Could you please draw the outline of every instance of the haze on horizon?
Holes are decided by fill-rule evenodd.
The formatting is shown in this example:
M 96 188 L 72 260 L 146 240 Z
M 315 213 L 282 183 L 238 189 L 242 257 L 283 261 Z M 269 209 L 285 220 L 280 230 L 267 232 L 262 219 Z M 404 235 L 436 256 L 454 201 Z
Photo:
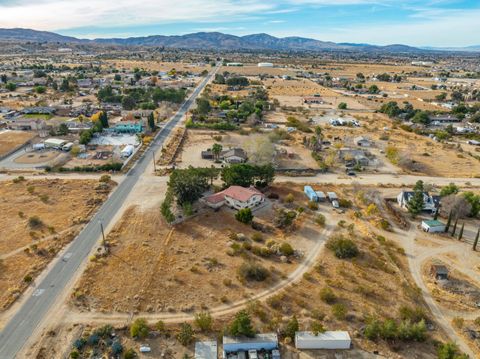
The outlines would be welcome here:
M 267 0 L 184 0 L 180 2 L 172 0 L 118 0 L 114 2 L 105 0 L 0 0 L 0 27 L 5 28 L 21 27 L 55 32 L 65 35 L 87 38 L 126 37 L 156 35 L 179 35 L 202 31 L 217 31 L 237 35 L 243 35 L 264 32 L 278 37 L 293 36 L 309 37 L 324 41 L 364 43 L 383 45 L 397 43 L 415 46 L 456 47 L 480 45 L 477 29 L 480 16 L 480 3 L 476 0 L 288 0 L 271 1 Z

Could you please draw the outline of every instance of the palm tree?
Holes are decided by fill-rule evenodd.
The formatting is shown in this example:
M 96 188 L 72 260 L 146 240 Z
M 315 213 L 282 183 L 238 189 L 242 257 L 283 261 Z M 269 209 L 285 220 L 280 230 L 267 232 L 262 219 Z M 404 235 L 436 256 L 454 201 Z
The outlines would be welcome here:
M 212 147 L 212 151 L 215 160 L 218 160 L 221 152 L 223 148 L 221 144 L 215 143 Z

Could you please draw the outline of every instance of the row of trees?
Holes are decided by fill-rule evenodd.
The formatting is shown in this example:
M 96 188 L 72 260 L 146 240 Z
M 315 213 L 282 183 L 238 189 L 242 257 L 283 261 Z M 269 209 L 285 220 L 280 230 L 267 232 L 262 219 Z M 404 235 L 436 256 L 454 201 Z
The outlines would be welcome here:
M 205 191 L 206 191 L 213 185 L 213 181 L 220 175 L 225 187 L 236 185 L 246 187 L 253 185 L 260 187 L 264 187 L 273 182 L 274 176 L 274 169 L 272 165 L 266 165 L 260 166 L 248 164 L 236 164 L 220 169 L 214 167 L 208 168 L 198 168 L 190 167 L 186 169 L 175 169 L 170 176 L 166 198 L 162 204 L 161 209 L 162 214 L 169 223 L 173 222 L 175 218 L 171 209 L 175 201 L 178 206 L 186 209 L 191 208 L 191 205 L 200 199 Z

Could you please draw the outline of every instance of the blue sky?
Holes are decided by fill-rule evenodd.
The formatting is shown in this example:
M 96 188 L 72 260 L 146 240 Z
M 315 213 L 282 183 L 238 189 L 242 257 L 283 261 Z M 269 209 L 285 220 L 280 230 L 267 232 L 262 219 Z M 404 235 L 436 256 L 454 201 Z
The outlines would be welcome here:
M 114 0 L 0 0 L 0 27 L 21 27 L 52 31 L 67 35 L 86 38 L 143 36 L 157 34 L 172 35 L 203 31 L 217 31 L 239 35 L 265 32 L 277 36 L 304 36 L 326 41 L 383 44 L 401 43 L 417 46 L 457 46 L 480 45 L 480 0 L 286 0 Z

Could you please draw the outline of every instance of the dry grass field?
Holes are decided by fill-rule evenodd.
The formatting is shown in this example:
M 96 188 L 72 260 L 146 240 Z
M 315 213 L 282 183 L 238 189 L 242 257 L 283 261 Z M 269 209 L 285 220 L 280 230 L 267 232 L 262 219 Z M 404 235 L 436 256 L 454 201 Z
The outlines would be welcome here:
M 201 65 L 194 63 L 172 62 L 150 61 L 120 60 L 116 59 L 105 62 L 119 69 L 132 70 L 136 68 L 144 69 L 148 71 L 169 71 L 173 69 L 180 71 L 190 72 L 194 73 L 198 73 L 210 69 L 210 64 Z
M 219 73 L 228 72 L 234 74 L 245 76 L 256 76 L 265 74 L 271 76 L 294 75 L 293 71 L 289 69 L 280 67 L 275 67 L 271 68 L 265 67 L 259 67 L 256 65 L 248 65 L 240 67 L 235 67 L 223 66 L 219 69 Z
M 255 246 L 264 246 L 271 238 L 280 243 L 291 240 L 278 233 L 266 234 L 261 242 L 244 242 L 232 239 L 231 234 L 241 233 L 251 239 L 254 232 L 251 227 L 240 223 L 234 217 L 234 213 L 226 208 L 216 212 L 209 209 L 193 218 L 172 228 L 165 223 L 158 209 L 142 212 L 131 206 L 107 238 L 112 247 L 110 255 L 92 261 L 73 292 L 73 303 L 82 310 L 116 312 L 189 312 L 216 307 L 247 298 L 254 293 L 265 289 L 277 282 L 296 267 L 296 260 L 292 259 L 292 263 L 283 263 L 275 256 L 266 259 L 243 250 L 245 243 Z M 237 275 L 237 270 L 248 259 L 268 269 L 270 274 L 265 282 L 245 282 Z M 295 235 L 293 244 L 296 249 L 308 250 L 311 241 Z M 268 218 L 269 214 L 256 214 L 262 218 Z
M 30 132 L 18 131 L 13 131 L 7 130 L 5 131 L 0 131 L 0 156 L 4 155 L 8 153 L 18 147 L 22 145 L 26 142 L 34 138 L 36 134 Z
M 2 182 L 0 188 L 0 309 L 4 309 L 9 306 L 65 244 L 70 241 L 98 207 L 106 198 L 110 190 L 110 186 L 98 188 L 99 182 L 91 180 L 80 181 L 66 180 L 25 180 L 17 183 L 7 182 Z

